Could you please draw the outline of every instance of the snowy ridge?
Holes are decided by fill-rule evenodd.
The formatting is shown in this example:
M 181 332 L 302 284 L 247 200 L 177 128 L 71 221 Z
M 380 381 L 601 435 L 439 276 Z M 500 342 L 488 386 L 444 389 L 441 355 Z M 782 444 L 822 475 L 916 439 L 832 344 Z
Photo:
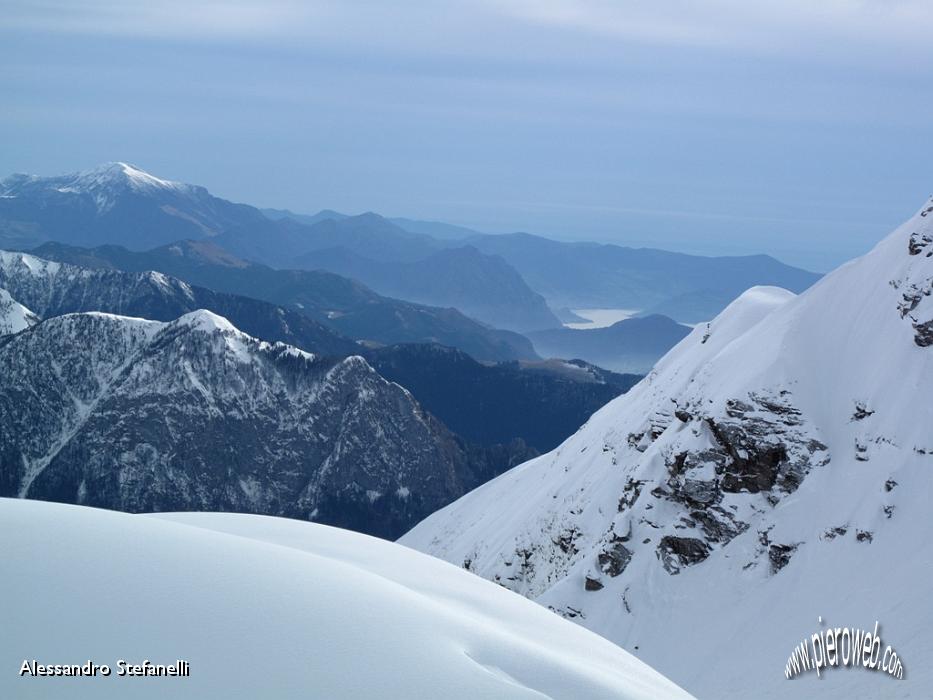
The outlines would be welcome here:
M 120 315 L 170 321 L 194 311 L 206 309 L 229 318 L 232 325 L 224 326 L 229 337 L 237 336 L 231 326 L 241 326 L 252 335 L 303 347 L 323 355 L 341 356 L 357 349 L 356 344 L 297 312 L 254 299 L 221 293 L 198 287 L 156 271 L 127 272 L 108 268 L 86 268 L 71 264 L 52 262 L 28 254 L 0 251 L 0 288 L 6 288 L 14 298 L 43 318 L 72 312 L 105 311 Z
M 524 700 L 538 697 L 559 700 L 690 700 L 689 695 L 621 649 L 523 599 L 446 564 L 394 544 L 334 528 L 267 517 L 200 513 L 136 516 L 81 507 L 0 499 L 0 556 L 13 575 L 0 579 L 2 599 L 18 601 L 6 614 L 0 642 L 0 664 L 19 669 L 24 652 L 45 664 L 88 659 L 115 667 L 117 659 L 171 663 L 180 658 L 189 662 L 192 676 L 182 679 L 32 678 L 10 673 L 0 676 L 0 695 L 31 698 L 37 686 L 60 697 L 126 698 L 126 683 L 134 683 L 133 698 L 164 698 L 169 684 L 172 697 L 211 698 L 425 698 Z M 87 609 L 95 610 L 93 628 L 87 626 Z M 126 610 L 133 610 L 134 625 L 127 629 Z
M 838 625 L 854 619 L 879 620 L 888 638 L 916 659 L 933 652 L 933 608 L 923 590 L 933 559 L 928 535 L 933 522 L 927 503 L 933 495 L 933 221 L 933 201 L 864 256 L 840 268 L 797 297 L 774 288 L 754 288 L 740 297 L 710 324 L 696 328 L 634 389 L 597 412 L 583 428 L 553 452 L 510 471 L 428 518 L 402 539 L 402 543 L 439 556 L 526 595 L 618 643 L 702 698 L 798 698 L 810 680 L 784 681 L 782 667 L 792 646 L 818 626 L 817 617 Z M 835 673 L 821 680 L 819 697 L 927 697 L 933 690 L 933 673 L 915 661 L 903 686 L 878 674 Z M 704 648 L 696 649 L 697 629 L 704 630 Z
M 0 288 L 0 336 L 18 332 L 30 327 L 39 321 L 38 317 L 34 313 L 24 306 L 15 301 L 5 289 Z
M 16 270 L 19 274 L 27 273 L 36 277 L 49 276 L 53 276 L 58 273 L 62 266 L 60 263 L 46 260 L 24 253 L 5 251 L 0 250 L 0 265 L 6 270 Z
M 83 305 L 79 302 L 94 294 L 104 306 L 110 299 L 131 300 L 135 298 L 177 296 L 189 301 L 194 299 L 192 288 L 186 283 L 157 272 L 126 273 L 117 271 L 89 269 L 47 260 L 25 253 L 0 250 L 0 288 L 6 288 L 22 303 L 26 305 L 38 315 L 43 318 L 58 306 Z

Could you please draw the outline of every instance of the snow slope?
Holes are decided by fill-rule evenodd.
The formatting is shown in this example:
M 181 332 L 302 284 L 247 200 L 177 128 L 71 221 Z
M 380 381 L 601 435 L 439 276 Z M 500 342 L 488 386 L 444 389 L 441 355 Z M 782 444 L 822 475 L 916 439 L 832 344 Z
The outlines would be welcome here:
M 840 268 L 799 296 L 774 288 L 753 288 L 675 347 L 640 384 L 596 413 L 584 427 L 553 452 L 518 467 L 429 517 L 400 542 L 449 560 L 526 595 L 622 645 L 701 698 L 927 698 L 933 696 L 933 671 L 926 662 L 933 650 L 933 607 L 928 594 L 933 565 L 931 541 L 933 478 L 933 200 L 865 256 Z M 794 646 L 818 629 L 822 625 L 872 627 L 877 619 L 884 637 L 903 656 L 908 678 L 897 682 L 878 673 L 835 669 L 818 682 L 814 675 L 788 682 L 783 668 Z
M 18 332 L 30 327 L 39 321 L 38 317 L 34 313 L 11 297 L 7 290 L 0 288 L 0 336 Z
M 689 695 L 617 647 L 515 595 L 439 561 L 391 543 L 329 527 L 266 517 L 228 514 L 130 515 L 76 506 L 0 499 L 0 600 L 4 601 L 0 656 L 0 697 L 31 698 L 282 698 L 495 699 L 690 699 Z M 189 678 L 34 678 L 15 675 L 25 657 L 46 664 L 105 662 L 115 669 L 117 659 L 163 663 L 187 660 L 192 671 Z

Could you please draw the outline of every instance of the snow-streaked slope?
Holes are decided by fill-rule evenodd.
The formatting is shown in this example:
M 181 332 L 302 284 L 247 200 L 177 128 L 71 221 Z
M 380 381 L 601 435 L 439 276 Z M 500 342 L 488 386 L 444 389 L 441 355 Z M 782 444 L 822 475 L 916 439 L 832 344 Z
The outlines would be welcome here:
M 925 661 L 933 651 L 933 605 L 927 596 L 933 567 L 931 498 L 933 483 L 933 201 L 865 256 L 840 268 L 797 297 L 775 288 L 755 288 L 742 295 L 708 326 L 700 326 L 668 354 L 637 387 L 605 407 L 556 451 L 520 466 L 428 518 L 401 540 L 523 593 L 615 641 L 702 698 L 798 698 L 816 692 L 812 678 L 789 682 L 782 673 L 793 646 L 823 624 L 870 627 L 878 620 L 886 640 L 903 655 L 908 680 L 896 682 L 879 674 L 836 669 L 819 683 L 819 698 L 933 696 L 933 672 Z
M 0 696 L 20 698 L 268 698 L 274 700 L 298 698 L 417 700 L 544 699 L 689 700 L 689 695 L 617 647 L 515 595 L 439 561 L 394 544 L 323 526 L 258 516 L 223 514 L 192 514 L 151 517 L 54 504 L 0 499 L 0 598 L 3 602 L 3 633 L 0 638 Z M 89 659 L 116 668 L 117 660 L 191 663 L 189 678 L 20 678 L 15 672 L 26 658 L 49 664 L 83 663 Z
M 96 312 L 78 313 L 49 318 L 18 334 L 0 336 L 0 495 L 66 502 L 134 512 L 196 510 L 249 512 L 310 519 L 393 538 L 476 484 L 483 463 L 419 405 L 407 390 L 383 378 L 359 355 L 340 359 L 322 357 L 285 344 L 262 341 L 243 333 L 226 319 L 206 310 L 195 310 L 167 323 Z
M 18 332 L 32 326 L 39 321 L 37 315 L 11 297 L 7 290 L 0 288 L 0 336 Z

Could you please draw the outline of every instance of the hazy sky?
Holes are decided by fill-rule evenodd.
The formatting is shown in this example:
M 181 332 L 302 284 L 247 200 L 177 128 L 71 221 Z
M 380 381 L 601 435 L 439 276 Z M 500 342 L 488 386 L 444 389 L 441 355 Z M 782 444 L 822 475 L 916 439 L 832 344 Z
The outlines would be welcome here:
M 0 172 L 62 173 L 122 159 L 163 177 L 198 183 L 227 198 L 310 213 L 322 208 L 444 220 L 489 231 L 526 230 L 565 239 L 591 239 L 712 254 L 765 252 L 819 271 L 864 251 L 920 205 L 933 188 L 933 2 L 926 0 L 529 0 L 360 1 L 0 0 Z

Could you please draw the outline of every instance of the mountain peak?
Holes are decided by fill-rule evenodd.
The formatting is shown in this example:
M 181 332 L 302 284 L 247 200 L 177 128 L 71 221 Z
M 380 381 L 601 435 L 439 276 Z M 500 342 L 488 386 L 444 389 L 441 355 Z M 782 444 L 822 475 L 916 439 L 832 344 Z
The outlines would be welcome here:
M 36 195 L 48 192 L 67 194 L 87 195 L 93 198 L 99 213 L 104 213 L 115 205 L 118 195 L 128 191 L 150 194 L 158 192 L 185 192 L 190 190 L 192 186 L 157 177 L 133 165 L 123 162 L 117 161 L 104 163 L 86 170 L 54 177 L 45 177 L 17 174 L 5 179 L 0 187 L 0 194 L 9 197 Z
M 71 180 L 70 187 L 77 191 L 86 191 L 90 193 L 103 189 L 108 189 L 118 187 L 127 187 L 139 191 L 166 190 L 175 190 L 187 188 L 185 184 L 159 178 L 133 165 L 120 161 L 105 163 L 70 176 Z
M 224 317 L 217 314 L 206 309 L 199 309 L 180 316 L 173 324 L 180 326 L 186 326 L 192 329 L 210 333 L 219 332 L 226 334 L 245 335 Z

